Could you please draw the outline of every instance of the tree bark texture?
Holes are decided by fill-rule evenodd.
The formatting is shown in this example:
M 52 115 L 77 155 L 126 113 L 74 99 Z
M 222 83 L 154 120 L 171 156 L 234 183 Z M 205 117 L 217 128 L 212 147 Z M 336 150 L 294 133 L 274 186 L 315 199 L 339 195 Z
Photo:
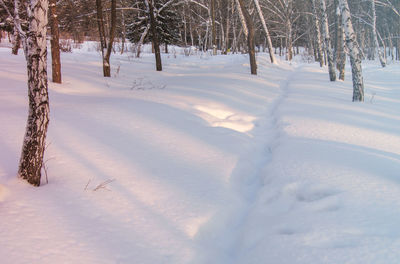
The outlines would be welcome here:
M 237 0 L 239 3 L 239 7 L 241 10 L 248 30 L 247 39 L 248 48 L 250 63 L 251 74 L 256 75 L 257 73 L 257 67 L 255 55 L 255 31 L 254 27 L 253 22 L 247 9 L 246 8 L 243 0 Z
M 45 147 L 45 141 L 49 120 L 49 105 L 47 75 L 47 51 L 46 42 L 47 22 L 48 0 L 33 0 L 27 3 L 29 28 L 26 37 L 26 55 L 27 62 L 28 84 L 29 113 L 20 161 L 18 173 L 21 178 L 25 179 L 34 186 L 39 186 L 41 179 L 41 172 Z
M 331 45 L 329 30 L 328 18 L 326 9 L 326 5 L 325 0 L 320 0 L 320 7 L 322 18 L 322 28 L 326 54 L 327 56 L 329 73 L 330 81 L 336 81 L 336 77 L 335 66 L 333 60 L 333 53 Z
M 59 30 L 58 26 L 57 9 L 57 0 L 49 0 L 50 11 L 51 19 L 50 23 L 51 23 L 51 46 L 52 68 L 52 81 L 56 83 L 60 83 L 62 82 L 61 73 L 60 50 L 59 43 Z
M 364 101 L 364 86 L 362 74 L 361 57 L 361 53 L 356 39 L 356 35 L 353 29 L 350 11 L 347 0 L 339 0 L 339 4 L 341 12 L 342 18 L 342 22 L 345 34 L 346 40 L 346 46 L 348 47 L 352 71 L 353 93 L 353 101 Z

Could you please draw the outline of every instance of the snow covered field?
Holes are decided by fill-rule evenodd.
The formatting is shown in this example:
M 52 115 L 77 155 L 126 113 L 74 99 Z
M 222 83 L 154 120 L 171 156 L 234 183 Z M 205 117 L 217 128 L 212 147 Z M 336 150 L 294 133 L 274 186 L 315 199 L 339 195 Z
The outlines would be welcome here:
M 258 54 L 259 76 L 250 76 L 247 55 L 212 56 L 188 56 L 163 54 L 163 72 L 155 72 L 151 53 L 139 59 L 112 54 L 113 78 L 103 78 L 100 55 L 95 52 L 78 51 L 62 55 L 63 85 L 49 83 L 51 116 L 46 157 L 48 184 L 44 174 L 41 188 L 34 188 L 16 177 L 18 162 L 27 115 L 25 56 L 11 56 L 9 48 L 0 48 L 0 264 L 62 263 L 225 264 L 275 263 L 279 264 L 362 263 L 400 264 L 400 64 L 392 64 L 383 70 L 377 62 L 365 64 L 366 102 L 352 104 L 352 88 L 349 68 L 346 82 L 329 83 L 327 69 L 314 64 L 280 62 L 274 66 L 269 63 L 267 54 Z

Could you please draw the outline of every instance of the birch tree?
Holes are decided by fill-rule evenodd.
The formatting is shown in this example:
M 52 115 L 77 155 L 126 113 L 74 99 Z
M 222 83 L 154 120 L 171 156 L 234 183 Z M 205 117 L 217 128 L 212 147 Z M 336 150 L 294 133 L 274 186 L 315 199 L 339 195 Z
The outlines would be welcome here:
M 328 15 L 327 17 L 326 5 L 325 0 L 320 0 L 320 8 L 322 19 L 322 28 L 324 43 L 325 50 L 328 58 L 328 65 L 329 71 L 330 81 L 336 81 L 336 77 L 335 66 L 333 60 L 333 53 L 332 51 L 330 37 L 329 32 Z
M 382 51 L 381 51 L 378 39 L 376 25 L 376 15 L 375 0 L 370 0 L 371 8 L 372 26 L 372 30 L 373 38 L 378 54 L 379 59 L 382 67 L 385 67 L 386 65 L 386 60 L 383 55 Z
M 25 56 L 27 63 L 29 112 L 27 123 L 22 149 L 18 172 L 19 177 L 24 179 L 34 186 L 39 186 L 41 182 L 41 172 L 45 147 L 45 142 L 49 120 L 49 105 L 47 75 L 47 47 L 46 42 L 47 30 L 48 0 L 32 0 L 25 1 L 23 5 L 27 12 L 28 29 L 23 31 L 17 14 L 14 14 L 14 22 L 22 40 Z M 6 8 L 3 0 L 0 0 L 0 3 Z M 17 5 L 21 4 L 20 0 L 16 0 Z
M 362 74 L 361 57 L 361 53 L 357 42 L 356 35 L 353 28 L 350 11 L 347 0 L 339 0 L 339 5 L 342 17 L 342 24 L 344 29 L 346 40 L 346 45 L 349 50 L 349 53 L 352 71 L 353 93 L 353 101 L 364 101 L 364 86 Z
M 271 63 L 274 63 L 275 61 L 275 56 L 274 58 L 272 43 L 269 31 L 265 21 L 264 16 L 261 9 L 259 2 L 259 0 L 253 0 L 257 10 L 258 15 L 261 21 L 265 35 L 267 41 L 267 45 L 270 57 Z
M 341 13 L 340 10 L 339 6 L 337 6 L 336 11 L 336 21 L 335 19 L 336 27 L 336 54 L 335 52 L 336 67 L 339 73 L 339 77 L 340 81 L 345 79 L 345 74 L 346 54 L 344 50 L 345 46 L 344 30 L 343 30 Z M 337 1 L 334 2 L 337 3 Z
M 317 60 L 319 61 L 320 65 L 320 67 L 323 67 L 324 62 L 323 57 L 322 44 L 320 28 L 320 21 L 318 13 L 315 2 L 315 0 L 311 0 L 312 7 L 314 20 L 315 33 L 316 39 L 316 44 Z

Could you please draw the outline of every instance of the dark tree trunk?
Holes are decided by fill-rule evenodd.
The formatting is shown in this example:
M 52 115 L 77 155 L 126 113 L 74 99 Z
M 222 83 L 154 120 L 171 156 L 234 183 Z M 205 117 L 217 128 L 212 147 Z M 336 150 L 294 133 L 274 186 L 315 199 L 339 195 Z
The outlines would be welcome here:
M 104 77 L 111 77 L 110 63 L 110 59 L 112 48 L 113 43 L 115 35 L 116 25 L 116 0 L 111 0 L 111 20 L 109 30 L 110 30 L 109 35 L 109 41 L 107 44 L 107 39 L 105 35 L 105 29 L 103 13 L 102 4 L 102 0 L 96 0 L 97 14 L 97 18 L 98 26 L 100 41 L 100 46 L 102 54 L 103 64 L 103 73 Z
M 19 19 L 20 9 L 20 2 L 19 0 L 15 0 L 14 3 L 14 12 L 15 20 L 19 22 L 15 23 L 14 24 L 14 29 L 12 47 L 12 54 L 17 55 L 18 55 L 18 51 L 21 44 L 21 37 L 18 30 L 18 26 L 17 23 L 20 23 L 20 17 Z
M 47 51 L 46 42 L 47 22 L 48 0 L 38 0 L 35 5 L 28 4 L 29 11 L 28 16 L 29 28 L 26 35 L 27 37 L 24 47 L 26 53 L 28 81 L 29 113 L 18 172 L 19 176 L 26 180 L 34 186 L 39 186 L 41 179 L 41 171 L 43 163 L 43 159 L 45 148 L 45 141 L 49 119 L 49 106 L 47 76 Z
M 59 44 L 59 30 L 58 26 L 57 9 L 56 4 L 57 0 L 50 0 L 49 2 L 50 6 L 50 10 L 51 20 L 50 19 L 51 27 L 51 45 L 52 67 L 52 81 L 56 83 L 61 83 L 62 80 L 61 75 L 60 49 Z
M 18 51 L 21 44 L 21 38 L 19 33 L 15 30 L 14 35 L 12 46 L 12 54 L 14 55 L 18 55 Z
M 116 0 L 111 0 L 111 18 L 109 30 L 109 41 L 107 45 L 107 50 L 103 61 L 104 61 L 103 65 L 104 73 L 104 77 L 109 77 L 111 76 L 110 63 L 110 58 L 112 50 L 114 38 L 115 38 L 116 26 Z
M 257 73 L 257 67 L 255 55 L 255 31 L 254 27 L 253 22 L 247 9 L 246 8 L 243 0 L 238 0 L 239 4 L 245 20 L 248 31 L 247 40 L 249 56 L 250 62 L 251 74 L 256 75 Z
M 152 33 L 152 41 L 154 46 L 155 52 L 156 66 L 156 70 L 158 71 L 162 71 L 162 66 L 160 50 L 157 32 L 156 25 L 156 23 L 154 15 L 154 9 L 153 5 L 152 0 L 144 0 L 146 5 L 147 2 L 149 8 L 150 24 L 151 29 Z

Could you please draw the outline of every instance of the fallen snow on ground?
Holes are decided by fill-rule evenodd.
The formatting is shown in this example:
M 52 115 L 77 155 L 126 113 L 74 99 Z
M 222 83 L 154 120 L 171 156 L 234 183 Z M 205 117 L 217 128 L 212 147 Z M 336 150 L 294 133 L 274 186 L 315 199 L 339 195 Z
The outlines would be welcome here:
M 129 55 L 112 55 L 112 78 L 102 78 L 100 54 L 86 50 L 62 55 L 63 85 L 49 83 L 51 115 L 46 156 L 47 173 L 40 188 L 32 187 L 16 177 L 19 157 L 27 114 L 26 73 L 23 55 L 11 56 L 9 48 L 0 48 L 0 124 L 0 255 L 1 263 L 199 263 L 305 263 L 398 263 L 400 259 L 400 133 L 400 65 L 393 64 L 382 70 L 377 63 L 365 63 L 366 103 L 351 103 L 351 81 L 329 83 L 327 69 L 301 62 L 269 64 L 267 54 L 258 54 L 259 76 L 250 76 L 247 55 L 211 56 L 204 54 L 188 57 L 177 54 L 163 54 L 163 72 L 155 72 L 152 54 L 145 54 L 139 60 Z

